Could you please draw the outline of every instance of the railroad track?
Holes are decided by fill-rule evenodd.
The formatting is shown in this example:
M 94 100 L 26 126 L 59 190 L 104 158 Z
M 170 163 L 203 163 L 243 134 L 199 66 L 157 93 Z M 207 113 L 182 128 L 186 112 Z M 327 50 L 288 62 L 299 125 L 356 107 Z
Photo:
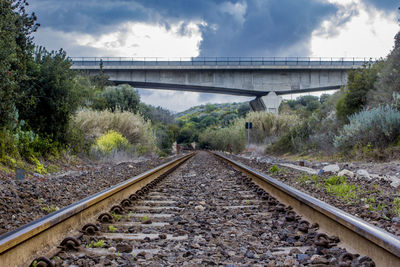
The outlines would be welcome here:
M 227 266 L 248 265 L 262 266 L 268 263 L 277 266 L 307 265 L 374 266 L 400 266 L 400 241 L 396 237 L 272 179 L 229 159 L 218 153 L 214 156 L 200 151 L 192 158 L 193 154 L 188 154 L 52 214 L 21 228 L 0 237 L 0 266 L 91 266 L 164 266 L 223 265 Z

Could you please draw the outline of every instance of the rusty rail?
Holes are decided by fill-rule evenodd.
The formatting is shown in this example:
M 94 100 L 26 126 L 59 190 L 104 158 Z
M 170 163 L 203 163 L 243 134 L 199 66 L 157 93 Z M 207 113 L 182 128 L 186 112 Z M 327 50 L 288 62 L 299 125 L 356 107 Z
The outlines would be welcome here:
M 0 266 L 28 266 L 34 259 L 43 254 L 50 255 L 53 253 L 48 248 L 56 248 L 66 236 L 77 234 L 77 229 L 90 222 L 95 221 L 95 217 L 103 211 L 109 208 L 142 188 L 155 179 L 172 171 L 195 154 L 191 153 L 173 160 L 127 180 L 110 188 L 81 200 L 58 211 L 32 222 L 13 231 L 0 236 Z
M 331 235 L 338 236 L 341 241 L 340 245 L 351 251 L 368 256 L 376 262 L 377 266 L 400 266 L 400 239 L 393 235 L 360 219 L 291 187 L 277 180 L 229 158 L 218 152 L 214 152 L 213 154 L 227 162 L 236 169 L 252 179 L 256 183 L 281 202 L 292 207 L 296 212 L 304 217 L 311 222 L 315 222 L 319 224 L 321 230 Z

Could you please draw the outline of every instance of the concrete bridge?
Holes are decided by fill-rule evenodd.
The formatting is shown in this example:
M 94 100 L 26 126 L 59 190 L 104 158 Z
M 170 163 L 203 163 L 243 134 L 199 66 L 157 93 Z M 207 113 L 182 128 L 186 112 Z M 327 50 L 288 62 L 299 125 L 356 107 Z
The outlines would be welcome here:
M 257 97 L 250 104 L 253 110 L 263 110 L 276 113 L 281 102 L 281 95 L 298 93 L 322 91 L 339 89 L 347 83 L 347 71 L 369 62 L 366 58 L 307 58 L 293 57 L 289 58 L 275 57 L 261 57 L 245 58 L 241 57 L 215 58 L 135 58 L 114 57 L 100 58 L 76 57 L 71 59 L 73 63 L 72 69 L 83 71 L 93 74 L 97 73 L 102 69 L 105 74 L 109 76 L 110 80 L 118 84 L 126 83 L 138 88 L 145 88 L 214 93 L 248 96 Z

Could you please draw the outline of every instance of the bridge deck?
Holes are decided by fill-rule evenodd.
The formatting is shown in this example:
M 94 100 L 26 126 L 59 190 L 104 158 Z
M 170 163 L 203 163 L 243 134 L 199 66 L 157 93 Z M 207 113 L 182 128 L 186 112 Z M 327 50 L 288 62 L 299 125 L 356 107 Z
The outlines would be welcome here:
M 151 69 L 155 68 L 160 69 L 169 69 L 174 68 L 191 69 L 195 68 L 206 69 L 213 69 L 222 68 L 233 69 L 237 68 L 242 69 L 250 68 L 251 69 L 258 68 L 262 69 L 299 68 L 330 68 L 349 69 L 361 66 L 371 61 L 365 58 L 320 58 L 298 57 L 265 57 L 243 58 L 239 57 L 197 58 L 142 58 L 120 57 L 107 57 L 103 58 L 91 57 L 72 57 L 73 69 L 98 69 L 102 63 L 104 69 Z

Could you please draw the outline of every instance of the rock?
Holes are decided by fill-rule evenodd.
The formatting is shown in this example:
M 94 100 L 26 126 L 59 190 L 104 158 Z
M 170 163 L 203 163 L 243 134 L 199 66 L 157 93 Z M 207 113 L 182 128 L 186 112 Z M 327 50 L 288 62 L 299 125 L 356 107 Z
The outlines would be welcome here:
M 121 244 L 117 244 L 116 249 L 119 252 L 124 253 L 128 253 L 132 252 L 133 249 L 131 245 L 124 243 L 119 243 Z
M 346 169 L 341 170 L 338 174 L 338 176 L 344 176 L 350 178 L 354 178 L 354 176 L 355 176 L 353 172 Z
M 400 179 L 396 180 L 395 180 L 390 183 L 391 186 L 395 188 L 398 188 L 400 185 Z
M 392 222 L 400 222 L 400 216 L 392 218 Z
M 146 253 L 145 255 L 145 259 L 148 260 L 152 260 L 154 256 L 153 255 L 152 253 Z
M 168 236 L 164 233 L 161 234 L 160 233 L 158 237 L 161 239 L 166 239 L 167 237 Z
M 35 172 L 33 175 L 34 177 L 39 178 L 44 178 L 44 175 L 40 174 Z
M 298 254 L 297 256 L 297 260 L 302 261 L 306 261 L 310 258 L 308 254 Z
M 335 173 L 339 172 L 340 168 L 337 164 L 333 164 L 325 166 L 324 166 L 322 170 L 324 171 L 322 172 L 329 173 Z
M 204 201 L 200 201 L 199 204 L 205 206 L 206 204 L 206 202 Z
M 108 250 L 110 253 L 114 253 L 118 250 L 114 247 L 109 247 Z
M 368 179 L 372 179 L 371 178 L 367 170 L 362 169 L 358 169 L 360 170 L 357 170 L 356 175 L 357 178 L 364 178 L 370 180 Z
M 327 259 L 320 255 L 313 255 L 311 258 L 311 263 L 314 264 L 327 264 L 329 261 Z
M 204 211 L 205 209 L 202 205 L 198 205 L 194 207 L 196 208 L 195 209 L 200 211 Z
M 294 266 L 294 264 L 295 260 L 291 257 L 287 257 L 284 262 L 284 265 L 287 266 Z
M 244 256 L 248 258 L 254 258 L 254 253 L 249 250 L 245 253 L 245 255 Z

